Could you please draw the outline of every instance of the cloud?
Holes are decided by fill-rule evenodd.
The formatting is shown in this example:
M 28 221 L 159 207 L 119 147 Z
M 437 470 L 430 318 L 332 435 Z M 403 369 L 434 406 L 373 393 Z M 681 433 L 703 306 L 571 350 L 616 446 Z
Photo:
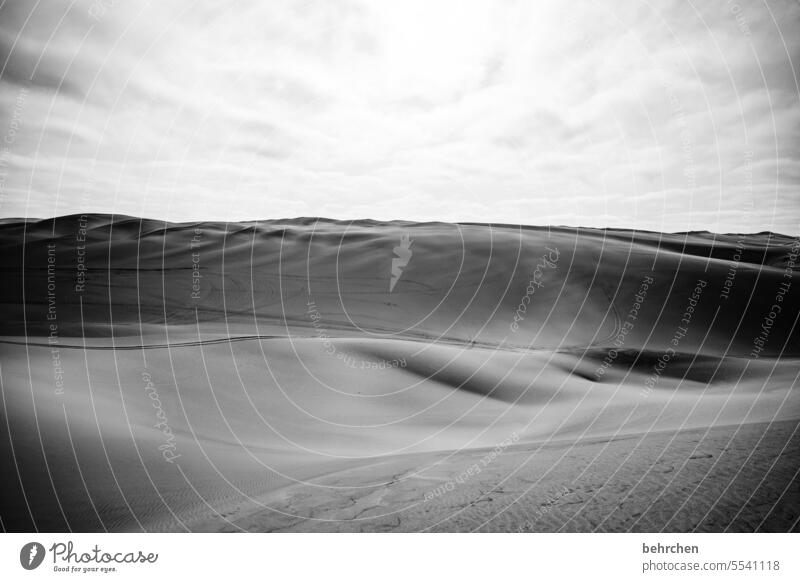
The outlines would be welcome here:
M 800 181 L 798 83 L 800 5 L 791 1 L 746 6 L 722 0 L 697 6 L 681 0 L 655 8 L 644 5 L 531 3 L 509 0 L 375 2 L 371 1 L 243 1 L 222 7 L 218 2 L 121 2 L 45 0 L 36 4 L 15 0 L 0 7 L 0 119 L 3 132 L 16 120 L 4 163 L 0 212 L 4 216 L 46 216 L 83 211 L 130 213 L 175 220 L 264 218 L 303 215 L 357 218 L 577 224 L 667 230 L 767 230 L 800 233 L 800 206 L 795 195 Z

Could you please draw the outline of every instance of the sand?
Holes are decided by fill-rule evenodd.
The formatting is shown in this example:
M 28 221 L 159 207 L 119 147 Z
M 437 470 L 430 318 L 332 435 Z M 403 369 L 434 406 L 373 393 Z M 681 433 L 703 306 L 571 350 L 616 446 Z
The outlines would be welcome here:
M 2 390 L 2 526 L 10 531 L 782 531 L 798 530 L 798 446 L 800 350 L 796 239 L 774 234 L 725 235 L 489 225 L 296 219 L 245 223 L 174 224 L 128 217 L 93 215 L 0 223 L 0 266 L 8 279 L 0 305 L 0 379 Z

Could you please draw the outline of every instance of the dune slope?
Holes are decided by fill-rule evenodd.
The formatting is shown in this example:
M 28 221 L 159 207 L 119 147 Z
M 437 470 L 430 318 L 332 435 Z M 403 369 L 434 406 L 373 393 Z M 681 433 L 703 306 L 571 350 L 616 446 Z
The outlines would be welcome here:
M 6 276 L 0 303 L 0 375 L 3 409 L 3 528 L 20 531 L 47 530 L 440 530 L 781 530 L 797 528 L 800 341 L 800 285 L 797 280 L 798 240 L 774 234 L 726 235 L 484 225 L 296 219 L 239 223 L 174 224 L 128 217 L 91 215 L 0 223 L 0 268 Z M 707 509 L 707 518 L 687 518 L 694 503 Z M 485 494 L 500 485 L 521 495 Z

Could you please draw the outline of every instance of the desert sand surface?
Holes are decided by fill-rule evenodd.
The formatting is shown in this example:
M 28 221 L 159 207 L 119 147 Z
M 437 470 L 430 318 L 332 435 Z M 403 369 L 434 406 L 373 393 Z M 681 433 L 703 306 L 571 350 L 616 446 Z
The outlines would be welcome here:
M 774 233 L 721 235 L 498 225 L 292 219 L 239 223 L 175 224 L 123 216 L 75 215 L 50 220 L 1 220 L 0 383 L 2 390 L 2 527 L 8 531 L 787 531 L 799 529 L 800 473 L 798 376 L 800 372 L 798 240 Z

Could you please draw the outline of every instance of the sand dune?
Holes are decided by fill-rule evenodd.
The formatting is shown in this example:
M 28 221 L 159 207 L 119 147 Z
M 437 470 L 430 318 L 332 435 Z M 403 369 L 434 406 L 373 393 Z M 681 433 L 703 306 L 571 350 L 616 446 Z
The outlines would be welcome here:
M 172 224 L 135 218 L 94 215 L 0 223 L 0 267 L 7 278 L 0 303 L 0 371 L 4 415 L 2 524 L 7 530 L 194 530 L 389 531 L 783 530 L 797 528 L 800 343 L 797 270 L 798 241 L 779 235 L 666 234 L 636 231 L 304 219 L 235 223 Z

